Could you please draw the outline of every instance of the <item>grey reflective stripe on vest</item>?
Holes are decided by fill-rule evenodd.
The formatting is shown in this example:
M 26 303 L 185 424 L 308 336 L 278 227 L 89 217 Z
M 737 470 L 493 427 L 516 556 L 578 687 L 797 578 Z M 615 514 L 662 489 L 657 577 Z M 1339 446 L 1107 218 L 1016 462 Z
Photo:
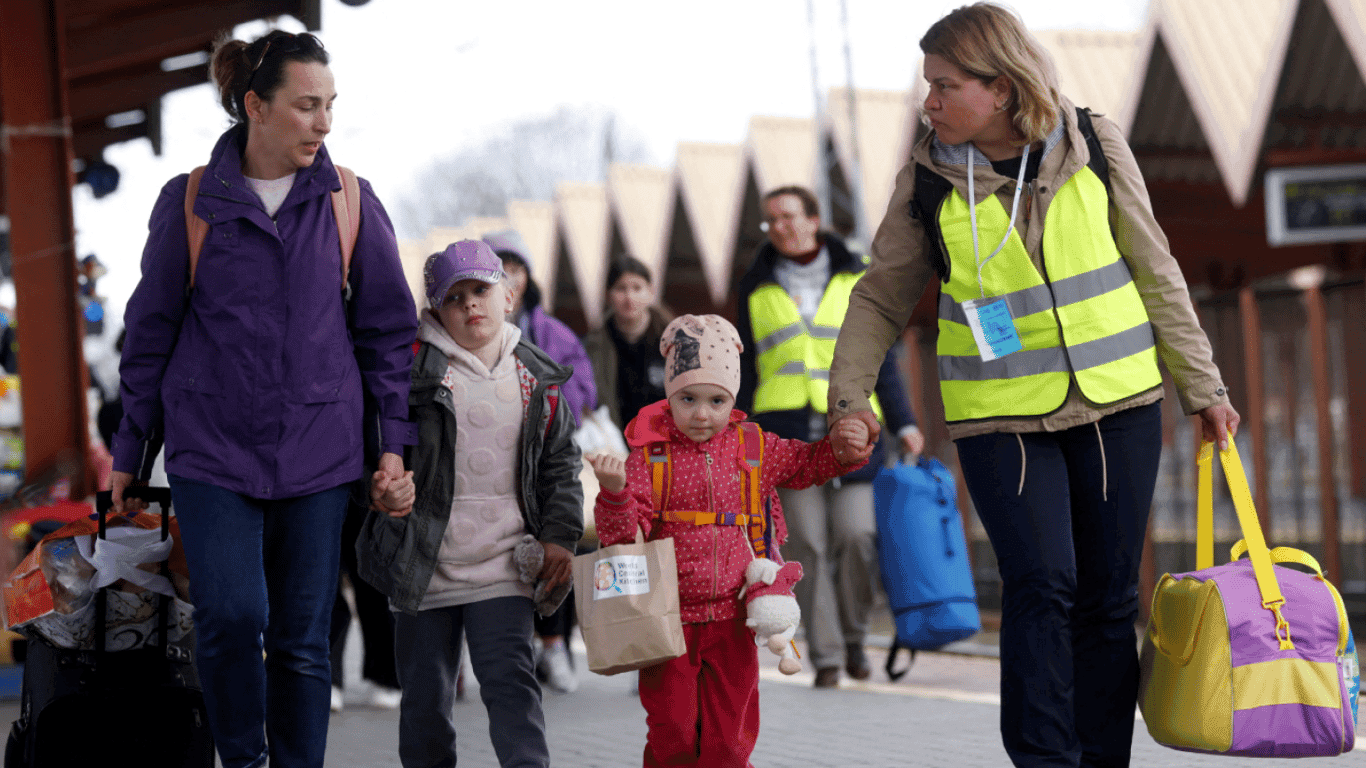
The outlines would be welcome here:
M 1150 323 L 1146 322 L 1107 337 L 1071 346 L 1065 350 L 1061 347 L 1019 351 L 991 361 L 982 361 L 978 355 L 957 356 L 939 355 L 937 363 L 940 379 L 944 381 L 976 381 L 1010 379 L 1046 373 L 1065 373 L 1069 371 L 1068 357 L 1072 362 L 1071 370 L 1084 370 L 1119 360 L 1153 347 L 1155 343 Z
M 1070 305 L 1106 294 L 1133 281 L 1127 263 L 1121 258 L 1106 266 L 1053 282 L 1051 294 L 1048 285 L 1039 285 L 1004 294 L 1013 318 L 1018 318 L 1046 310 L 1055 305 L 1059 307 Z M 960 304 L 946 293 L 941 293 L 939 301 L 939 317 L 963 325 L 969 324 Z
M 1076 370 L 1083 370 L 1095 367 L 1133 355 L 1153 347 L 1155 342 L 1151 326 L 1147 320 L 1143 323 L 1106 337 L 1068 347 L 1068 353 Z
M 781 328 L 756 341 L 755 346 L 759 356 L 785 342 L 801 335 L 805 330 L 799 322 Z
M 832 340 L 837 339 L 840 329 L 837 327 L 827 327 L 818 325 L 813 327 L 809 332 L 812 337 L 816 339 L 827 339 Z
M 823 369 L 818 369 L 808 371 L 809 378 L 822 381 L 829 381 L 830 375 L 829 370 Z
M 777 372 L 777 375 L 800 375 L 806 372 L 806 367 L 804 361 L 800 360 L 792 360 L 783 364 Z

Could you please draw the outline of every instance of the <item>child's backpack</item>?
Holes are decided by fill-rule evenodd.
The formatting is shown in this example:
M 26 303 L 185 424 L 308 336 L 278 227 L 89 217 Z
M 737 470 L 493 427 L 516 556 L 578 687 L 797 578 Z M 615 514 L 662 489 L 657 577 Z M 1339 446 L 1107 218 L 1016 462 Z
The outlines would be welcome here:
M 937 459 L 922 457 L 917 465 L 902 463 L 881 470 L 873 480 L 880 566 L 884 586 L 895 621 L 896 634 L 886 662 L 886 672 L 894 682 L 908 670 L 893 671 L 893 664 L 900 648 L 909 649 L 913 663 L 916 650 L 937 648 L 977 633 L 981 628 L 963 526 L 956 504 L 956 486 L 952 473 Z
M 739 440 L 738 455 L 745 465 L 743 480 L 743 514 L 721 513 L 693 510 L 665 510 L 672 485 L 671 461 L 668 441 L 654 442 L 645 446 L 646 458 L 651 470 L 653 508 L 656 512 L 656 522 L 683 522 L 698 525 L 720 524 L 746 527 L 751 545 L 757 557 L 767 557 L 772 541 L 770 499 L 760 499 L 761 488 L 760 484 L 764 445 L 762 429 L 753 422 L 740 422 L 737 426 Z
M 357 241 L 360 219 L 360 196 L 358 176 L 348 168 L 336 164 L 335 168 L 342 184 L 341 189 L 330 193 L 339 235 L 342 259 L 342 285 L 345 295 L 349 300 L 350 288 L 348 281 L 350 261 Z M 197 263 L 209 230 L 209 224 L 193 212 L 205 166 L 199 166 L 190 172 L 186 190 L 184 205 L 189 251 L 189 274 L 187 293 L 194 288 Z

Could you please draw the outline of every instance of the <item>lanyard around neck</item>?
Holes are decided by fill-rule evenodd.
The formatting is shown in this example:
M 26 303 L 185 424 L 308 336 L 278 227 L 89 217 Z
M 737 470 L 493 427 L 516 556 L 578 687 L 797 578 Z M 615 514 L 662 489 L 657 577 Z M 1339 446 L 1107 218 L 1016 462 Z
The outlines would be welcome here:
M 1022 156 L 1011 208 L 1008 227 L 1000 243 L 985 259 L 981 259 L 980 254 L 976 215 L 975 187 L 973 165 L 973 156 L 976 150 L 972 145 L 968 146 L 967 174 L 968 178 L 968 198 L 973 245 L 980 294 L 984 299 L 985 291 L 982 279 L 982 271 L 985 265 L 1003 249 L 1013 230 L 1030 151 L 1030 146 L 1026 143 Z

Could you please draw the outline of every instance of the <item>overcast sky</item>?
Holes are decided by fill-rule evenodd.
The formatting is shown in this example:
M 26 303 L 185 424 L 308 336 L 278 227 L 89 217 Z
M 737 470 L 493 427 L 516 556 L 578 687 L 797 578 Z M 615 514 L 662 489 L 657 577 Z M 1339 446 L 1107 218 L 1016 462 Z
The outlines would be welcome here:
M 678 141 L 742 142 L 751 115 L 809 116 L 814 110 L 807 3 L 803 0 L 693 0 L 681 4 L 633 0 L 479 0 L 373 0 L 359 9 L 324 0 L 321 37 L 330 53 L 338 91 L 328 152 L 372 182 L 379 196 L 392 209 L 426 163 L 476 141 L 518 116 L 545 114 L 561 104 L 599 104 L 610 108 L 647 143 L 657 164 L 670 166 Z M 123 175 L 118 192 L 96 202 L 83 184 L 75 192 L 78 255 L 97 254 L 110 270 L 99 287 L 116 319 L 137 281 L 148 216 L 159 189 L 171 177 L 205 162 L 215 140 L 229 124 L 208 85 L 171 93 L 165 100 L 163 156 L 155 157 L 145 139 L 109 147 L 105 156 Z M 917 77 L 918 39 L 928 25 L 964 0 L 842 0 L 847 6 L 854 86 L 864 88 L 906 90 Z M 1149 0 L 1016 0 L 1012 4 L 1032 29 L 1139 29 L 1147 18 Z M 840 0 L 815 0 L 819 77 L 823 88 L 847 83 Z M 239 26 L 236 36 L 250 40 L 267 30 L 265 23 Z M 282 16 L 277 26 L 302 32 L 298 21 Z

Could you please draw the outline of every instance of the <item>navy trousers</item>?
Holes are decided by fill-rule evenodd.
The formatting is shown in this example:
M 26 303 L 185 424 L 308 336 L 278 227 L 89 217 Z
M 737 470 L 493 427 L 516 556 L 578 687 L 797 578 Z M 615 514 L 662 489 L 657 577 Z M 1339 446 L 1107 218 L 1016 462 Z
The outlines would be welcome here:
M 959 458 L 968 490 L 997 555 L 1003 590 L 1001 640 L 1001 729 L 1005 749 L 1016 766 L 1128 767 L 1139 681 L 1136 635 L 1139 566 L 1161 449 L 1161 405 L 1156 403 L 1115 413 L 1097 422 L 1054 433 L 994 433 L 957 440 Z

